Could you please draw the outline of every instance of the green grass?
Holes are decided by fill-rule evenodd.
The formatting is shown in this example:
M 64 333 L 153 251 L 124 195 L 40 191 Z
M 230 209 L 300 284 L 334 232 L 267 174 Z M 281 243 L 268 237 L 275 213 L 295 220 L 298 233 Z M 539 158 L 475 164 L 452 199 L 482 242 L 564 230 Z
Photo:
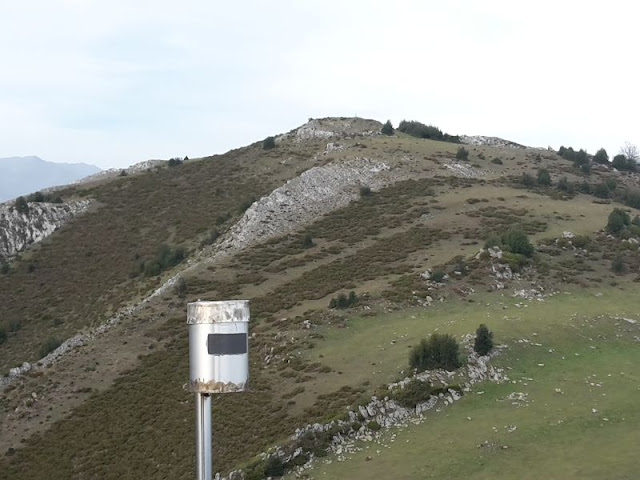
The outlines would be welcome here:
M 355 319 L 341 338 L 328 338 L 326 349 L 320 346 L 313 354 L 322 354 L 327 362 L 341 365 L 345 377 L 354 380 L 373 358 L 388 377 L 406 362 L 406 344 L 436 328 L 456 333 L 471 332 L 479 321 L 485 321 L 493 330 L 497 341 L 510 347 L 495 363 L 509 368 L 508 374 L 513 383 L 477 385 L 475 390 L 451 407 L 428 413 L 426 421 L 418 426 L 385 432 L 383 446 L 363 444 L 364 449 L 345 462 L 319 463 L 312 472 L 313 478 L 339 479 L 344 478 L 365 479 L 377 476 L 404 479 L 427 478 L 532 478 L 635 478 L 636 448 L 640 439 L 640 412 L 637 407 L 640 378 L 635 367 L 640 360 L 640 350 L 634 337 L 640 329 L 621 320 L 613 320 L 607 311 L 630 315 L 635 311 L 633 297 L 610 289 L 600 299 L 587 292 L 558 296 L 543 303 L 533 302 L 528 308 L 497 310 L 489 306 L 486 313 L 472 306 L 449 306 L 436 312 L 421 315 L 416 311 L 379 318 Z M 512 391 L 528 394 L 526 406 L 515 406 L 505 399 Z M 516 342 L 523 337 L 542 346 Z M 505 427 L 513 424 L 518 428 L 509 434 Z M 392 347 L 388 341 L 395 334 L 398 339 Z M 409 338 L 400 336 L 411 331 Z

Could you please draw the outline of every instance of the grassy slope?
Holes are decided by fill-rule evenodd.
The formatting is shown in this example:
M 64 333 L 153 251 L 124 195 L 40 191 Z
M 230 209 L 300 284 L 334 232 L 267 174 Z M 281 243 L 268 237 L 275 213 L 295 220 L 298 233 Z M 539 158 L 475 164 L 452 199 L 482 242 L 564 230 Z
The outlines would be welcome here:
M 635 302 L 628 292 L 608 289 L 600 299 L 588 291 L 576 291 L 571 295 L 559 295 L 543 303 L 533 302 L 526 308 L 514 309 L 515 300 L 507 299 L 508 309 L 496 308 L 494 294 L 485 298 L 491 305 L 481 310 L 471 305 L 448 306 L 437 312 L 407 312 L 382 318 L 354 319 L 346 334 L 327 343 L 327 348 L 314 352 L 331 358 L 356 381 L 363 367 L 350 359 L 357 358 L 362 362 L 374 359 L 391 371 L 406 362 L 406 343 L 411 341 L 397 335 L 405 331 L 426 333 L 436 330 L 459 333 L 472 331 L 479 322 L 485 321 L 493 328 L 497 341 L 510 346 L 495 363 L 510 368 L 508 374 L 513 383 L 477 385 L 475 392 L 440 412 L 429 412 L 423 424 L 385 433 L 380 444 L 366 445 L 348 461 L 317 465 L 310 474 L 314 478 L 369 478 L 380 475 L 401 479 L 422 478 L 576 478 L 636 478 L 635 450 L 640 440 L 640 416 L 637 409 L 639 382 L 635 366 L 640 359 L 640 350 L 633 336 L 640 334 L 640 327 L 610 317 L 612 312 L 630 316 L 635 314 Z M 528 394 L 526 404 L 514 405 L 506 397 L 514 391 Z M 398 338 L 397 343 L 389 349 L 389 338 Z M 543 346 L 517 342 L 524 338 Z M 517 426 L 516 431 L 508 432 L 507 426 Z
M 296 235 L 253 248 L 225 264 L 200 268 L 187 278 L 188 298 L 179 301 L 170 294 L 154 303 L 154 311 L 171 315 L 170 320 L 156 332 L 169 345 L 141 358 L 139 366 L 124 375 L 110 388 L 91 397 L 65 421 L 58 422 L 40 438 L 35 436 L 10 461 L 10 478 L 64 478 L 90 476 L 98 478 L 139 478 L 150 475 L 169 478 L 192 477 L 192 397 L 181 388 L 187 376 L 183 315 L 176 314 L 176 305 L 199 298 L 247 297 L 254 299 L 252 376 L 255 393 L 243 397 L 225 396 L 215 403 L 216 469 L 227 470 L 284 437 L 298 425 L 334 414 L 382 381 L 394 377 L 406 357 L 406 349 L 385 348 L 384 352 L 395 352 L 397 362 L 382 359 L 368 374 L 366 363 L 351 372 L 349 358 L 336 363 L 330 350 L 345 330 L 326 330 L 326 343 L 315 332 L 302 329 L 303 319 L 325 325 L 326 304 L 336 290 L 354 288 L 377 295 L 399 276 L 441 264 L 457 254 L 473 254 L 488 233 L 518 223 L 532 228 L 541 237 L 567 229 L 582 233 L 592 232 L 603 225 L 610 207 L 590 204 L 590 198 L 576 198 L 567 202 L 491 183 L 433 178 L 404 183 L 364 199 L 330 215 Z M 397 139 L 373 138 L 362 142 L 367 155 L 395 162 L 416 171 L 416 178 L 447 174 L 442 164 L 456 151 L 453 145 L 401 137 Z M 472 151 L 472 160 L 495 178 L 502 173 L 518 173 L 530 160 L 528 152 L 504 152 L 486 148 Z M 304 232 L 310 233 L 317 245 L 307 251 L 299 246 Z M 581 272 L 568 267 L 562 273 L 576 279 L 585 279 Z M 505 161 L 504 167 L 496 167 L 488 160 L 499 153 Z M 346 396 L 340 387 L 367 384 Z M 330 349 L 322 358 L 305 354 L 323 348 Z M 262 359 L 273 347 L 274 361 L 267 366 Z M 169 223 L 158 222 L 166 232 L 180 232 Z M 332 153 L 336 161 L 354 154 L 341 151 Z M 190 236 L 212 225 L 194 224 Z M 149 414 L 150 398 L 163 397 Z M 499 211 L 482 211 L 483 206 L 504 205 Z M 408 330 L 411 342 L 424 332 Z M 560 172 L 561 168 L 555 159 L 544 160 Z M 399 298 L 411 297 L 411 290 L 398 292 Z M 489 202 L 471 203 L 468 198 L 485 198 Z M 353 350 L 352 344 L 343 344 L 335 349 Z M 474 157 L 481 150 L 487 160 Z M 277 156 L 265 160 L 280 164 Z M 456 305 L 441 307 L 456 310 Z

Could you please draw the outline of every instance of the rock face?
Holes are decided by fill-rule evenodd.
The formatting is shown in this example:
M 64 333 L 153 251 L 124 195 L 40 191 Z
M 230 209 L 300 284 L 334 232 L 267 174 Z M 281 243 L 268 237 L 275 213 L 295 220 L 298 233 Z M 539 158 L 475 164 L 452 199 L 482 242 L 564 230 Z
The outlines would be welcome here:
M 0 259 L 9 258 L 24 250 L 30 245 L 45 238 L 67 222 L 74 216 L 87 209 L 90 203 L 87 199 L 66 204 L 36 203 L 28 203 L 29 208 L 27 212 L 23 213 L 18 212 L 12 204 L 0 204 Z
M 307 123 L 285 135 L 281 137 L 292 137 L 295 141 L 300 142 L 316 138 L 324 139 L 345 137 L 366 136 L 379 135 L 382 127 L 381 123 L 377 121 L 357 118 L 333 118 L 314 119 L 310 119 Z
M 508 147 L 509 148 L 524 149 L 528 147 L 514 142 L 497 137 L 479 136 L 471 136 L 462 135 L 460 138 L 461 143 L 470 145 L 479 146 Z
M 236 250 L 256 242 L 287 233 L 306 224 L 335 209 L 346 205 L 359 196 L 359 186 L 367 186 L 374 190 L 404 178 L 405 174 L 391 169 L 387 164 L 364 158 L 356 158 L 346 162 L 311 168 L 253 204 L 237 224 L 233 226 L 219 246 L 226 250 Z

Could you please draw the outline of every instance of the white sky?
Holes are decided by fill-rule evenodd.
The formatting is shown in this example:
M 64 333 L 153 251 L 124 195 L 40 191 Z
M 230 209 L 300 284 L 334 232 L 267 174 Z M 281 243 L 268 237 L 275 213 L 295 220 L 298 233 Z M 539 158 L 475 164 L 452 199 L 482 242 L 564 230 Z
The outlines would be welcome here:
M 342 0 L 271 1 L 153 0 L 0 0 L 0 157 L 37 155 L 49 161 L 93 163 L 103 168 L 121 167 L 151 158 L 192 157 L 220 153 L 296 127 L 313 117 L 355 115 L 394 122 L 413 119 L 439 126 L 447 133 L 498 136 L 532 146 L 572 146 L 593 152 L 604 146 L 612 157 L 626 140 L 640 146 L 640 83 L 638 79 L 638 23 L 640 4 L 631 0 L 518 2 L 505 0 L 464 1 Z

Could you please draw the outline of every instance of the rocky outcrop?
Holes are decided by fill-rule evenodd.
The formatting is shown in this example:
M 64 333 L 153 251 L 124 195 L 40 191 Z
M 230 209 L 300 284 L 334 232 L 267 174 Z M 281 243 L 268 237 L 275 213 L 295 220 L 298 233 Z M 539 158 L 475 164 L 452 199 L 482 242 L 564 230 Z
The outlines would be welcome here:
M 352 138 L 358 136 L 370 136 L 380 134 L 382 125 L 379 121 L 357 118 L 342 118 L 330 117 L 332 118 L 315 119 L 311 119 L 305 124 L 287 134 L 280 136 L 276 140 L 287 138 L 291 138 L 296 142 L 301 142 L 313 139 L 346 138 Z
M 63 204 L 41 203 L 29 203 L 26 212 L 20 212 L 11 204 L 0 205 L 0 258 L 9 258 L 24 250 L 30 245 L 47 237 L 75 216 L 88 208 L 90 201 L 86 200 L 82 200 Z
M 529 147 L 507 140 L 498 137 L 480 136 L 469 136 L 463 135 L 459 137 L 461 143 L 469 145 L 478 146 L 484 146 L 499 147 L 521 149 L 525 149 Z

